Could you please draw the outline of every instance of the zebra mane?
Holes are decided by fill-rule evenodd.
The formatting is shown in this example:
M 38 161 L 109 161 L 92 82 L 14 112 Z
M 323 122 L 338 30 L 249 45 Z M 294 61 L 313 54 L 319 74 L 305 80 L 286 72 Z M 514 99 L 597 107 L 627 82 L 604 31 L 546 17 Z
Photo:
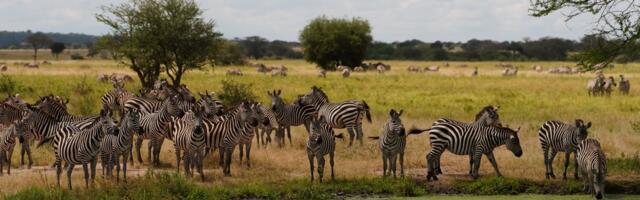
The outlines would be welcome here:
M 50 120 L 57 122 L 60 122 L 60 120 L 58 119 L 50 113 L 37 107 L 33 106 L 27 106 L 28 109 L 32 112 L 38 114 L 47 118 Z
M 487 106 L 485 106 L 480 112 L 476 114 L 475 119 L 475 121 L 477 121 L 482 117 L 485 112 L 488 113 L 494 113 L 498 114 L 495 111 L 493 106 L 489 105 Z
M 329 99 L 328 97 L 322 89 L 318 87 L 314 86 L 312 88 L 313 92 L 314 92 L 320 97 L 325 99 L 327 103 L 328 101 L 329 103 Z

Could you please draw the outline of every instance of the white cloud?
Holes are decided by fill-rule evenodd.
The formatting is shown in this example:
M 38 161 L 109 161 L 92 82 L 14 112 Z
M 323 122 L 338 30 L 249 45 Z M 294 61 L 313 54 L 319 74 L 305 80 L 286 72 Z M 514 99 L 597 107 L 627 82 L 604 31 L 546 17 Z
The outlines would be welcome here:
M 374 39 L 385 41 L 396 41 L 416 38 L 426 41 L 442 40 L 451 41 L 465 41 L 472 38 L 502 40 L 519 40 L 525 37 L 536 38 L 547 36 L 555 36 L 576 39 L 590 31 L 592 16 L 578 17 L 568 24 L 564 22 L 564 16 L 560 13 L 541 18 L 535 18 L 528 15 L 529 2 L 524 0 L 421 0 L 326 0 L 322 1 L 302 0 L 197 0 L 203 10 L 206 18 L 215 19 L 218 30 L 230 38 L 258 35 L 271 39 L 296 40 L 300 30 L 312 19 L 321 15 L 336 17 L 361 17 L 367 19 L 372 26 Z M 96 21 L 94 15 L 101 5 L 116 4 L 125 0 L 110 1 L 106 0 L 0 0 L 0 29 L 11 30 L 30 30 L 64 32 L 78 32 L 94 34 L 103 34 L 109 31 L 107 27 Z

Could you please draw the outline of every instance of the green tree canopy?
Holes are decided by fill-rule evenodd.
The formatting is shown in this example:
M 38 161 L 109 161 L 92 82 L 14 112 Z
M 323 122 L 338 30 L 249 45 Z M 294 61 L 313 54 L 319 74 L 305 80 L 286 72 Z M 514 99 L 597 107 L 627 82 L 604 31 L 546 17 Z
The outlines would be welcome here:
M 26 42 L 31 45 L 31 46 L 34 50 L 34 64 L 37 60 L 37 55 L 38 49 L 47 47 L 52 43 L 52 39 L 45 34 L 41 32 L 37 32 L 28 36 L 26 39 Z
M 50 45 L 51 53 L 55 55 L 57 61 L 58 58 L 58 55 L 63 52 L 66 48 L 65 44 L 60 42 L 55 42 Z
M 315 63 L 324 69 L 335 69 L 336 65 L 344 65 L 354 67 L 361 64 L 365 56 L 367 48 L 371 45 L 372 40 L 371 31 L 368 21 L 358 18 L 347 19 L 329 18 L 322 16 L 311 21 L 303 30 L 300 35 L 300 39 L 304 52 L 304 58 L 308 61 Z
M 116 5 L 102 7 L 102 13 L 96 15 L 97 20 L 105 24 L 111 28 L 111 32 L 105 40 L 98 43 L 110 50 L 121 63 L 127 65 L 137 73 L 144 87 L 150 88 L 160 75 L 161 71 L 165 71 L 167 75 L 172 81 L 174 86 L 179 86 L 185 72 L 192 69 L 198 69 L 210 62 L 215 60 L 216 51 L 221 39 L 222 34 L 214 31 L 214 21 L 202 19 L 202 12 L 196 3 L 192 0 L 129 0 L 128 2 Z

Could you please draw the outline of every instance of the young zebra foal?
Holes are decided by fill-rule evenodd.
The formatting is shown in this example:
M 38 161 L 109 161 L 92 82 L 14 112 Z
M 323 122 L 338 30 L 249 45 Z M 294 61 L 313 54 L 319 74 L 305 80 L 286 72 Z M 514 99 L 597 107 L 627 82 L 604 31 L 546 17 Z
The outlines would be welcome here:
M 139 133 L 143 131 L 139 124 L 140 114 L 137 109 L 133 108 L 130 110 L 126 110 L 120 123 L 119 128 L 119 135 L 106 135 L 102 141 L 100 147 L 103 172 L 103 176 L 105 173 L 111 178 L 114 165 L 115 165 L 117 174 L 116 175 L 116 181 L 119 182 L 120 168 L 120 162 L 119 158 L 122 156 L 123 179 L 126 183 L 127 177 L 126 173 L 127 169 L 127 161 L 132 148 L 133 132 L 138 132 Z
M 404 153 L 406 142 L 407 133 L 405 135 L 405 129 L 400 118 L 403 112 L 401 109 L 399 113 L 393 109 L 391 109 L 389 114 L 390 116 L 389 120 L 384 124 L 383 128 L 383 132 L 381 136 L 371 137 L 369 138 L 376 139 L 380 139 L 379 143 L 382 154 L 383 166 L 383 176 L 387 177 L 387 169 L 389 169 L 389 173 L 393 172 L 394 179 L 396 176 L 396 159 L 399 154 L 400 172 L 401 176 L 404 177 Z M 418 134 L 423 132 L 427 130 L 424 130 L 412 128 L 408 134 Z
M 311 180 L 313 183 L 314 177 L 314 158 L 316 158 L 318 166 L 317 169 L 318 171 L 319 181 L 322 182 L 324 171 L 324 166 L 325 162 L 324 157 L 327 154 L 329 154 L 331 170 L 331 176 L 332 180 L 335 180 L 334 171 L 334 163 L 335 141 L 335 137 L 342 138 L 342 134 L 335 135 L 333 129 L 325 121 L 324 117 L 320 117 L 320 119 L 315 119 L 311 121 L 310 128 L 310 134 L 307 143 L 307 153 L 309 161 L 310 167 Z
M 552 165 L 554 158 L 558 152 L 565 152 L 565 157 L 563 179 L 567 179 L 567 171 L 569 164 L 570 154 L 574 152 L 574 159 L 577 159 L 577 155 L 575 154 L 576 148 L 581 141 L 587 138 L 588 130 L 591 126 L 591 122 L 589 122 L 585 125 L 582 119 L 576 119 L 575 125 L 568 124 L 558 121 L 546 121 L 539 130 L 539 138 L 544 155 L 544 162 L 546 169 L 546 173 L 545 175 L 547 179 L 551 178 L 555 178 Z M 576 168 L 573 176 L 578 180 L 578 164 L 576 160 L 575 164 Z
M 594 139 L 589 138 L 584 140 L 578 145 L 577 150 L 577 159 L 578 165 L 583 176 L 584 186 L 584 190 L 595 196 L 598 199 L 602 199 L 604 195 L 604 187 L 605 177 L 607 172 L 606 163 L 606 158 L 604 153 L 601 148 L 600 143 Z
M 7 174 L 10 174 L 11 164 L 11 159 L 16 142 L 16 137 L 22 137 L 25 131 L 24 124 L 22 120 L 12 124 L 8 127 L 3 127 L 2 134 L 0 137 L 0 176 L 3 175 L 3 169 L 5 162 L 7 165 Z

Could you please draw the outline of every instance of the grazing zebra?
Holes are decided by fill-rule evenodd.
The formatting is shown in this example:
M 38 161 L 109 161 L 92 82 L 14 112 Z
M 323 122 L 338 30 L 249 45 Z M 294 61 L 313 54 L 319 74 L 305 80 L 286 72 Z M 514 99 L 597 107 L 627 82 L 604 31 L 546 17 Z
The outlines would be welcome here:
M 309 131 L 309 127 L 308 122 L 310 122 L 314 115 L 316 110 L 313 106 L 309 105 L 302 105 L 298 103 L 290 104 L 285 104 L 283 99 L 281 97 L 281 91 L 279 90 L 269 91 L 268 94 L 272 100 L 272 104 L 271 109 L 277 118 L 277 122 L 280 128 L 276 132 L 278 133 L 286 131 L 288 137 L 291 145 L 292 144 L 291 137 L 291 126 L 295 126 L 304 125 L 308 133 Z M 284 134 L 283 137 L 277 137 L 279 144 L 284 144 Z
M 603 84 L 603 88 L 602 88 L 604 92 L 605 92 L 607 96 L 610 96 L 614 86 L 615 88 L 617 85 L 614 78 L 611 76 L 606 79 L 605 80 Z
M 251 108 L 255 113 L 257 118 L 258 124 L 252 129 L 243 133 L 239 141 L 239 154 L 240 162 L 242 165 L 243 155 L 243 147 L 246 151 L 247 167 L 251 167 L 250 157 L 250 153 L 253 139 L 259 126 L 268 126 L 270 123 L 269 119 L 265 115 L 262 108 L 262 104 L 258 103 L 252 103 Z
M 60 184 L 60 176 L 62 172 L 62 161 L 64 161 L 67 172 L 68 185 L 69 189 L 72 189 L 71 180 L 71 174 L 75 165 L 83 165 L 85 183 L 88 188 L 89 182 L 89 164 L 91 169 L 91 181 L 93 182 L 95 178 L 96 160 L 97 155 L 100 151 L 100 143 L 106 134 L 118 134 L 119 130 L 114 122 L 111 118 L 109 112 L 102 110 L 100 116 L 98 123 L 97 123 L 89 129 L 81 130 L 74 126 L 66 126 L 58 131 L 54 143 L 54 149 L 56 153 L 56 170 L 58 187 Z
M 10 174 L 11 164 L 11 160 L 16 141 L 16 137 L 20 137 L 25 133 L 24 125 L 24 121 L 20 120 L 22 121 L 17 121 L 8 127 L 4 127 L 4 125 L 0 125 L 3 126 L 2 135 L 0 135 L 0 175 L 4 174 L 3 173 L 3 168 L 5 162 L 7 165 L 7 174 Z
M 179 96 L 176 95 L 163 101 L 161 108 L 156 112 L 150 114 L 144 115 L 140 117 L 140 125 L 144 131 L 138 137 L 136 141 L 136 149 L 138 160 L 142 163 L 140 152 L 141 144 L 144 139 L 150 139 L 149 150 L 150 161 L 156 166 L 160 164 L 159 157 L 162 143 L 165 138 L 170 139 L 174 139 L 170 136 L 171 132 L 167 130 L 170 128 L 170 122 L 172 121 L 172 117 L 176 117 L 181 118 L 184 114 L 184 110 L 179 105 Z
M 606 161 L 606 157 L 604 153 L 601 148 L 600 143 L 594 139 L 589 138 L 584 140 L 578 145 L 577 150 L 577 159 L 580 170 L 583 176 L 584 186 L 583 190 L 587 191 L 598 199 L 602 199 L 604 196 L 605 181 L 605 177 L 607 173 Z
M 174 143 L 176 158 L 176 168 L 179 173 L 181 154 L 183 152 L 182 158 L 184 166 L 185 174 L 189 176 L 194 176 L 191 171 L 192 167 L 196 167 L 203 181 L 206 180 L 203 171 L 203 161 L 206 142 L 206 134 L 204 130 L 203 119 L 204 113 L 203 115 L 204 109 L 200 106 L 195 106 L 193 112 L 191 111 L 187 112 L 184 116 L 174 123 L 173 122 L 171 132 L 172 130 L 174 137 Z
M 628 95 L 630 90 L 630 83 L 628 79 L 625 79 L 623 75 L 622 74 L 618 75 L 620 76 L 619 89 L 622 95 Z
M 114 83 L 114 89 L 111 90 L 101 97 L 101 99 L 104 108 L 107 108 L 114 111 L 118 111 L 120 118 L 124 117 L 124 106 L 127 101 L 131 98 L 135 96 L 134 94 L 126 90 L 122 84 L 118 84 L 119 82 L 118 83 Z
M 140 113 L 135 109 L 125 111 L 119 125 L 119 135 L 106 135 L 102 141 L 100 146 L 102 166 L 104 176 L 106 170 L 107 175 L 111 177 L 114 164 L 116 168 L 116 179 L 119 183 L 120 167 L 120 158 L 122 155 L 122 160 L 123 178 L 126 183 L 127 179 L 127 160 L 132 148 L 133 132 L 138 132 L 139 133 L 143 131 L 139 125 Z
M 396 176 L 396 159 L 399 154 L 400 172 L 402 177 L 404 177 L 404 152 L 406 144 L 406 140 L 407 134 L 405 134 L 405 129 L 400 118 L 404 110 L 397 111 L 393 109 L 391 109 L 389 114 L 390 116 L 389 120 L 384 124 L 383 128 L 383 132 L 381 136 L 369 137 L 375 139 L 380 139 L 379 143 L 382 154 L 383 166 L 383 176 L 387 176 L 387 169 L 389 169 L 389 172 L 393 172 L 394 179 Z M 425 130 L 412 128 L 408 134 L 418 134 L 423 132 L 427 130 Z
M 268 122 L 269 123 L 263 123 L 258 125 L 258 126 L 254 131 L 257 136 L 256 138 L 259 146 L 261 145 L 265 147 L 267 143 L 271 143 L 271 133 L 272 133 L 274 129 L 278 129 L 280 127 L 279 126 L 276 114 L 268 107 L 264 105 L 260 105 L 259 109 L 262 113 Z
M 311 179 L 312 183 L 314 179 L 314 157 L 317 161 L 317 169 L 318 173 L 319 181 L 322 182 L 324 171 L 324 166 L 325 162 L 324 157 L 325 155 L 329 154 L 329 159 L 331 170 L 331 179 L 335 181 L 334 170 L 335 137 L 342 138 L 342 134 L 335 135 L 335 134 L 331 126 L 326 123 L 323 116 L 321 116 L 320 119 L 315 119 L 311 121 L 310 126 L 310 130 L 311 132 L 308 138 L 306 151 L 308 156 L 310 168 Z
M 368 104 L 364 101 L 351 100 L 338 103 L 330 103 L 330 102 L 327 96 L 320 88 L 313 86 L 311 92 L 300 97 L 299 104 L 304 105 L 312 105 L 316 110 L 318 116 L 324 116 L 328 124 L 333 128 L 347 128 L 350 138 L 349 146 L 351 146 L 355 135 L 362 145 L 363 130 L 362 132 L 362 114 L 366 115 L 367 121 L 371 123 L 371 117 Z
M 220 154 L 220 162 L 223 166 L 223 172 L 225 176 L 231 176 L 230 171 L 231 157 L 235 148 L 236 144 L 238 144 L 241 136 L 246 131 L 252 131 L 258 124 L 256 113 L 252 109 L 251 104 L 244 102 L 221 117 L 224 119 L 215 121 L 212 120 L 204 119 L 203 122 L 207 136 L 206 146 L 207 152 L 212 149 L 218 149 Z
M 472 158 L 470 163 L 471 167 L 471 176 L 475 179 L 477 178 L 482 154 L 485 154 L 493 166 L 498 176 L 502 176 L 499 170 L 495 159 L 493 155 L 493 149 L 499 146 L 506 144 L 507 149 L 514 153 L 515 156 L 520 157 L 522 153 L 518 135 L 519 128 L 516 130 L 500 127 L 469 124 L 449 119 L 442 118 L 436 121 L 429 130 L 430 138 L 430 143 L 432 147 L 430 153 L 426 156 L 428 169 L 427 180 L 437 180 L 437 174 L 434 167 L 436 161 L 438 161 L 445 149 L 457 155 L 468 155 Z
M 580 119 L 575 119 L 575 125 L 568 124 L 558 121 L 545 121 L 539 131 L 539 138 L 544 155 L 544 162 L 546 170 L 546 174 L 545 175 L 547 179 L 556 177 L 553 172 L 553 166 L 552 164 L 555 157 L 558 152 L 565 152 L 565 157 L 563 179 L 567 179 L 567 170 L 569 165 L 570 155 L 573 151 L 574 155 L 574 159 L 577 159 L 577 155 L 575 154 L 576 148 L 581 141 L 587 138 L 588 134 L 588 130 L 591 126 L 591 121 L 586 124 Z M 576 170 L 574 173 L 574 177 L 578 180 L 578 164 L 576 160 L 575 164 Z

